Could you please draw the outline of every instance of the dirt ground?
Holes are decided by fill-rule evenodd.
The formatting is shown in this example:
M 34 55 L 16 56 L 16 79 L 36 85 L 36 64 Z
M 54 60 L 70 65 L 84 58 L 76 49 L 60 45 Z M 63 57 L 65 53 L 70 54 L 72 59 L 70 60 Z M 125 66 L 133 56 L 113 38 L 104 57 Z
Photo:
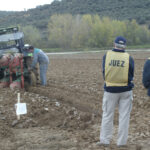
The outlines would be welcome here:
M 99 141 L 100 128 L 102 112 L 103 80 L 101 70 L 101 64 L 103 53 L 96 53 L 89 53 L 57 55 L 49 55 L 50 59 L 50 64 L 47 76 L 48 84 L 46 87 L 39 86 L 37 87 L 31 87 L 28 91 L 22 90 L 11 90 L 7 88 L 0 90 L 0 150 L 107 150 L 117 150 L 116 144 L 118 124 L 118 114 L 116 108 L 114 123 L 114 131 L 112 143 L 109 148 L 99 147 L 95 143 Z M 146 91 L 142 85 L 142 70 L 146 58 L 150 56 L 150 52 L 130 52 L 135 61 L 135 76 L 134 80 L 135 86 L 133 92 L 134 96 L 132 113 L 131 114 L 128 143 L 128 147 L 123 149 L 134 150 L 150 150 L 150 98 L 146 95 Z M 27 115 L 21 115 L 21 119 L 17 120 L 15 109 L 14 105 L 17 103 L 17 93 L 21 92 L 21 102 L 27 103 Z

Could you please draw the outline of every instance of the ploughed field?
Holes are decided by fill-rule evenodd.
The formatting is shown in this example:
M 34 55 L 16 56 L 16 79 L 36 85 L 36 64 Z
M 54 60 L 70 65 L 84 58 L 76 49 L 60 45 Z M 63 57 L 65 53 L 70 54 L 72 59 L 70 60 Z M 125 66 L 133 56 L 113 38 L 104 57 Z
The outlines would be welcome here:
M 99 141 L 99 136 L 102 112 L 103 82 L 101 64 L 104 53 L 83 53 L 79 54 L 49 55 L 50 59 L 50 63 L 47 76 L 48 80 L 48 84 L 46 87 L 38 86 L 29 88 L 28 91 L 20 90 L 21 91 L 15 90 L 13 91 L 7 88 L 0 90 L 0 150 L 94 150 L 104 149 L 111 150 L 120 149 L 116 147 L 118 123 L 118 114 L 116 108 L 114 123 L 114 132 L 111 145 L 107 148 L 97 146 L 95 142 Z M 146 95 L 146 91 L 142 84 L 142 72 L 145 59 L 150 56 L 150 52 L 130 52 L 135 61 L 135 76 L 134 80 L 135 86 L 133 92 L 133 107 L 131 115 L 129 132 L 128 145 L 128 150 L 150 150 L 150 98 Z M 21 102 L 27 103 L 27 115 L 21 115 L 21 119 L 17 120 L 14 106 L 17 102 L 17 93 L 21 92 Z

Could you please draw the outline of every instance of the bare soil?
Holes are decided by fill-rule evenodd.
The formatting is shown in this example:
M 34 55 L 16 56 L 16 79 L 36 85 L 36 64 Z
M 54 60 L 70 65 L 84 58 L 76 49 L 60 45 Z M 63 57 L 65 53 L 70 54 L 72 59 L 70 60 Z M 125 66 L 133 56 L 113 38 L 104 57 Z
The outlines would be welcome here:
M 47 76 L 48 84 L 46 87 L 39 86 L 35 87 L 30 87 L 27 91 L 23 90 L 12 90 L 8 88 L 2 89 L 0 91 L 0 150 L 106 150 L 117 150 L 116 144 L 118 124 L 118 113 L 116 108 L 114 123 L 114 132 L 111 145 L 107 148 L 97 146 L 96 144 L 99 140 L 100 127 L 101 123 L 102 110 L 103 82 L 101 66 L 102 58 L 104 53 L 85 53 L 83 54 L 49 55 L 50 59 L 50 63 Z M 132 52 L 131 54 L 135 61 L 135 76 L 134 80 L 135 86 L 133 92 L 134 94 L 133 107 L 131 115 L 128 142 L 128 147 L 123 149 L 134 150 L 150 150 L 150 99 L 147 95 L 142 83 L 142 71 L 144 63 L 147 57 L 149 57 L 150 53 L 142 52 Z M 17 103 L 17 93 L 21 92 L 21 102 L 26 103 L 28 113 L 25 115 L 21 115 L 21 119 L 17 121 L 17 118 L 14 105 Z

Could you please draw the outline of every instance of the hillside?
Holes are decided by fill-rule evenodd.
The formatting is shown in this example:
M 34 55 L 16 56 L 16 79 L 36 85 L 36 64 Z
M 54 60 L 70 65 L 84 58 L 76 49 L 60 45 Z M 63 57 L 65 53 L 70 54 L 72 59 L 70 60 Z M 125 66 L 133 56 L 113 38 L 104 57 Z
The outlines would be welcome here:
M 50 4 L 42 5 L 44 6 L 39 6 L 34 9 L 30 9 L 26 11 L 16 12 L 7 12 L 1 11 L 0 14 L 0 27 L 11 26 L 20 24 L 21 25 L 33 25 L 42 30 L 43 29 L 47 27 L 47 24 L 51 15 L 57 13 L 63 14 L 64 13 L 71 13 L 72 15 L 81 14 L 98 14 L 101 16 L 108 16 L 115 19 L 122 20 L 127 20 L 136 19 L 139 24 L 147 24 L 149 25 L 150 16 L 149 9 L 150 4 L 150 0 L 120 0 L 94 0 L 94 3 L 90 0 L 64 0 L 60 1 L 56 0 Z

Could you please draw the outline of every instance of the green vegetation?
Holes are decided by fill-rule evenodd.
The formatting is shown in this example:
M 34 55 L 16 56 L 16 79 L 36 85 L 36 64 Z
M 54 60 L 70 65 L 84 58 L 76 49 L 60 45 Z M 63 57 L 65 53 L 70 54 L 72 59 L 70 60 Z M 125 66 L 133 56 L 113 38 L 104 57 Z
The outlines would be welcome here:
M 150 25 L 150 15 L 149 10 L 150 4 L 150 0 L 98 0 L 93 0 L 95 1 L 89 0 L 64 0 L 58 1 L 60 0 L 54 0 L 51 4 L 47 4 L 42 6 L 39 6 L 35 9 L 30 9 L 26 11 L 16 12 L 7 12 L 1 11 L 0 14 L 0 27 L 8 26 L 12 25 L 16 25 L 20 24 L 25 26 L 28 25 L 32 25 L 40 29 L 41 30 L 46 28 L 48 23 L 49 17 L 55 14 L 64 14 L 68 13 L 73 15 L 82 14 L 80 15 L 87 14 L 97 14 L 102 17 L 106 16 L 113 19 L 122 20 L 130 20 L 134 19 L 140 24 L 145 24 Z
M 41 38 L 40 39 L 41 35 L 38 29 L 30 25 L 29 26 L 21 27 L 21 31 L 22 30 L 24 34 L 25 40 L 24 42 L 27 43 L 32 43 L 32 44 L 37 46 L 38 48 L 40 45 L 41 43 L 42 45 Z
M 126 48 L 131 49 L 150 49 L 150 44 L 146 44 L 144 45 L 139 45 L 129 46 Z
M 58 52 L 62 53 L 60 52 L 87 52 L 96 51 L 94 52 L 98 51 L 96 52 L 106 50 L 111 50 L 113 48 L 113 44 L 111 47 L 96 48 L 82 48 L 74 49 L 76 48 L 68 49 L 63 48 L 65 49 L 61 48 L 44 48 L 43 50 L 48 53 Z M 128 51 L 133 50 L 142 50 L 140 49 L 149 50 L 150 48 L 150 44 L 148 45 L 141 45 L 131 46 L 127 46 L 126 50 Z
M 141 26 L 137 24 L 135 20 L 129 21 L 125 21 L 111 20 L 111 19 L 107 17 L 103 17 L 101 18 L 97 15 L 79 15 L 73 16 L 69 14 L 65 14 L 67 15 L 55 15 L 51 16 L 48 26 L 49 35 L 48 38 L 49 43 L 51 47 L 70 48 L 78 48 L 93 47 L 97 47 L 101 48 L 106 47 L 111 47 L 115 38 L 115 37 L 120 35 L 124 36 L 127 40 L 128 45 L 139 45 L 146 44 L 150 43 L 150 32 L 146 26 Z

